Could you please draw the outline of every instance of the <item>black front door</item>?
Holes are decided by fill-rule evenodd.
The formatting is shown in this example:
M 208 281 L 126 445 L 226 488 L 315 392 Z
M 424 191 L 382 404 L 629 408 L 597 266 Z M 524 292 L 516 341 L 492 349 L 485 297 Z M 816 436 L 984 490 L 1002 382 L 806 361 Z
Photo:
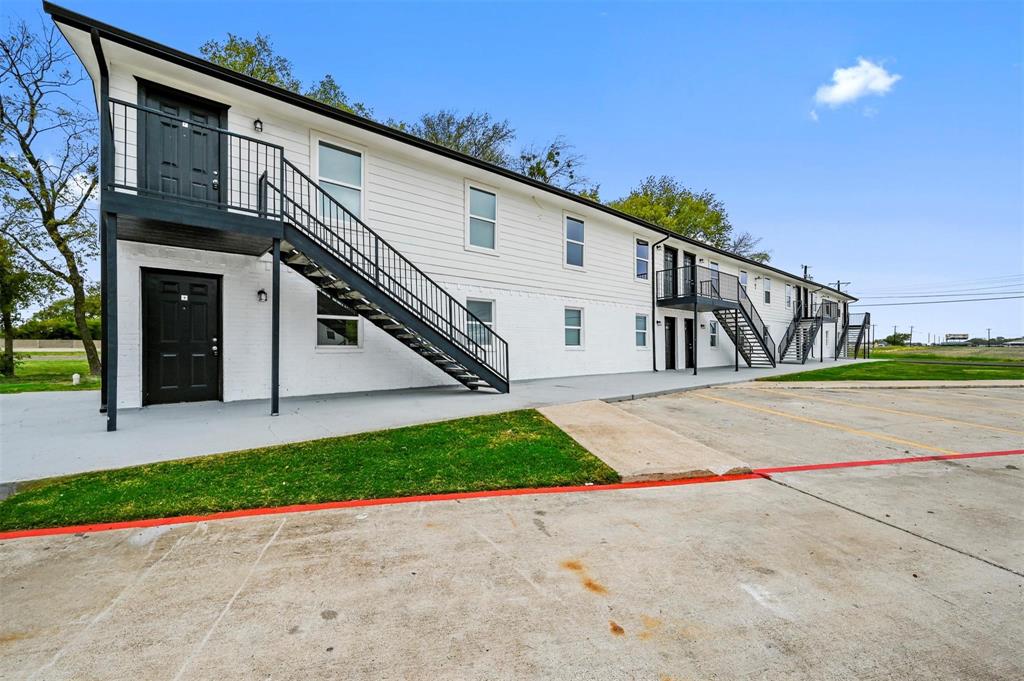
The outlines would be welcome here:
M 677 369 L 677 348 L 676 325 L 676 318 L 667 316 L 664 320 L 665 328 L 665 369 L 670 370 Z
M 665 279 L 664 281 L 666 297 L 677 297 L 678 265 L 678 250 L 674 248 L 666 246 L 664 249 L 664 261 Z
M 139 168 L 141 173 L 140 186 L 154 193 L 197 201 L 218 203 L 221 199 L 221 159 L 220 136 L 215 130 L 222 125 L 223 109 L 202 101 L 195 100 L 182 93 L 147 86 L 141 94 L 145 107 L 159 111 L 167 116 L 140 111 Z
M 687 279 L 684 295 L 694 295 L 696 292 L 696 262 L 695 255 L 684 251 L 683 258 L 683 262 Z
M 153 270 L 143 270 L 143 404 L 197 401 L 220 399 L 221 359 L 219 277 L 207 275 Z
M 685 319 L 684 324 L 685 363 L 685 368 L 693 368 L 694 364 L 694 330 L 693 319 Z

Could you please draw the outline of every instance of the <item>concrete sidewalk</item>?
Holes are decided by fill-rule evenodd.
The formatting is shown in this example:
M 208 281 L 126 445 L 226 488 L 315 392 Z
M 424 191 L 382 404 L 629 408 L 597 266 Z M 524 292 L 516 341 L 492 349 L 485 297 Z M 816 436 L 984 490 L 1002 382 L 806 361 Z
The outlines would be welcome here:
M 98 413 L 98 392 L 48 392 L 0 395 L 0 482 L 30 480 L 92 470 L 109 469 L 188 457 L 520 409 L 598 399 L 610 401 L 675 392 L 807 370 L 806 366 L 785 364 L 773 369 L 741 368 L 738 373 L 731 367 L 701 369 L 698 375 L 682 371 L 646 372 L 546 379 L 514 382 L 510 394 L 474 393 L 459 386 L 396 391 L 282 399 L 280 417 L 270 417 L 268 400 L 224 403 L 214 402 L 152 406 L 119 412 L 119 431 L 107 434 L 104 417 Z M 832 365 L 856 360 L 840 360 Z

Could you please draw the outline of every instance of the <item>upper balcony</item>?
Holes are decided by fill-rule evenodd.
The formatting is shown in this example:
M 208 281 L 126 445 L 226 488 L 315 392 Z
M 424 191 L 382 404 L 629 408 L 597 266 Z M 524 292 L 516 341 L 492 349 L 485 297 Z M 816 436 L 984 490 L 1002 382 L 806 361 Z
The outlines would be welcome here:
M 739 307 L 740 295 L 740 283 L 736 276 L 703 266 L 689 265 L 678 268 L 658 271 L 656 275 L 656 296 L 658 305 L 665 307 L 689 310 L 693 310 L 695 304 L 698 311 L 712 311 L 718 309 L 734 309 Z
M 166 106 L 167 111 L 111 99 L 108 136 L 101 148 L 103 167 L 103 210 L 118 215 L 118 239 L 257 255 L 267 251 L 281 231 L 282 202 L 280 194 L 270 190 L 269 186 L 282 186 L 279 179 L 284 177 L 284 148 L 221 128 L 222 121 L 194 107 Z

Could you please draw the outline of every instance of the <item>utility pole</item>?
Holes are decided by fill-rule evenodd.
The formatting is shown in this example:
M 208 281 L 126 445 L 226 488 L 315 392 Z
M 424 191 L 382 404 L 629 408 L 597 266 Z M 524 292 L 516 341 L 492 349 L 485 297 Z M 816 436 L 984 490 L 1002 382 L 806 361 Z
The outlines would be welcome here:
M 914 327 L 912 324 L 910 327 L 910 336 L 908 340 L 908 344 L 912 344 L 913 340 L 913 335 Z
M 991 329 L 987 327 L 987 335 L 988 339 L 987 343 L 988 347 L 991 347 Z

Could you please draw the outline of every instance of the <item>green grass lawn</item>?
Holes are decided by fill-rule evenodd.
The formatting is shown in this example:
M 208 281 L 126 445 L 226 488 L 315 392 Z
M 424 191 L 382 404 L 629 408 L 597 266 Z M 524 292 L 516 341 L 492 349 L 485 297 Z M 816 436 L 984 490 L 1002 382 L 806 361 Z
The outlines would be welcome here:
M 100 378 L 89 375 L 88 365 L 83 352 L 82 359 L 53 359 L 34 353 L 31 357 L 17 364 L 14 377 L 0 376 L 0 394 L 40 391 L 87 390 L 100 389 Z M 81 374 L 81 383 L 77 386 L 72 385 L 72 376 L 75 372 Z
M 782 382 L 789 381 L 894 380 L 983 380 L 1006 379 L 1024 380 L 1024 366 L 998 367 L 935 364 L 918 364 L 895 361 L 878 361 L 835 366 L 798 373 L 762 378 L 757 380 Z
M 533 409 L 299 443 L 45 480 L 27 485 L 0 503 L 0 530 L 21 529 L 209 513 L 247 508 L 437 493 L 617 482 L 617 474 Z
M 872 352 L 872 358 L 879 359 L 904 359 L 962 361 L 1008 363 L 1024 363 L 1024 347 L 991 347 L 983 346 L 979 347 L 961 346 L 926 346 L 920 347 L 906 346 L 875 348 Z

